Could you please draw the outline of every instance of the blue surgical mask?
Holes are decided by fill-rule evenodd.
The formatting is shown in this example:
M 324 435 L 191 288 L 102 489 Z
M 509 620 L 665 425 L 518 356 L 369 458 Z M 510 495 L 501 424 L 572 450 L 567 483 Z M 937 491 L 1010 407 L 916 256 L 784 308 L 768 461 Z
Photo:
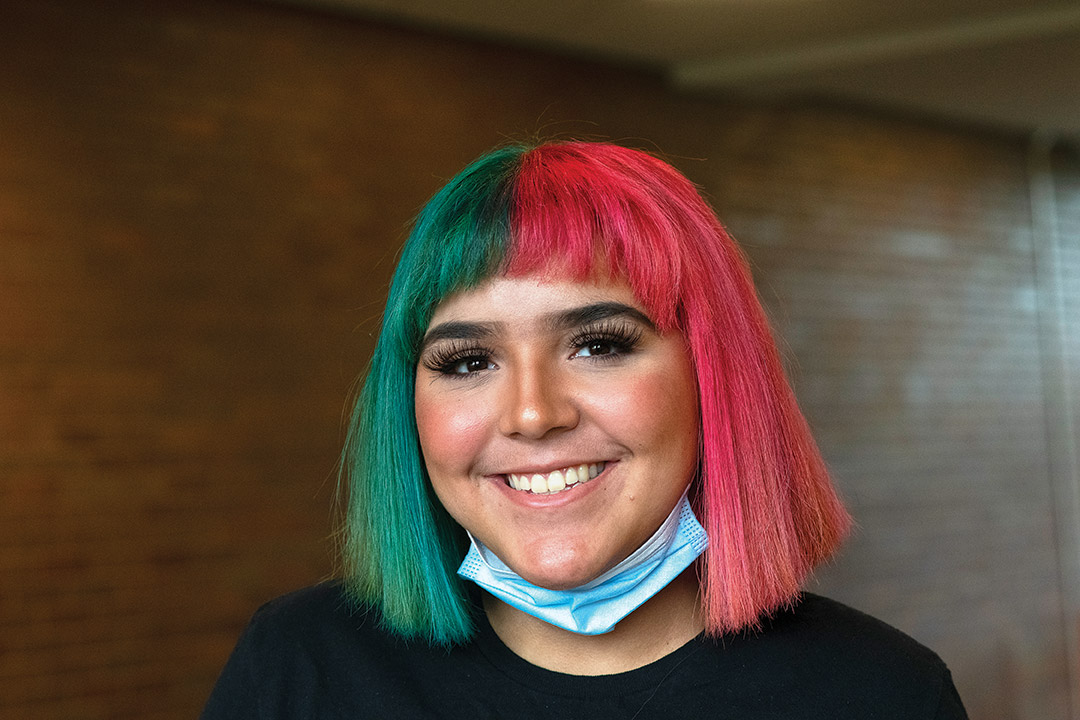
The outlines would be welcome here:
M 695 517 L 685 493 L 663 524 L 641 547 L 608 571 L 586 584 L 569 590 L 551 590 L 531 584 L 508 567 L 489 549 L 470 534 L 471 546 L 458 571 L 458 575 L 474 582 L 502 601 L 550 624 L 582 635 L 596 635 L 610 632 L 615 625 L 663 588 L 686 569 L 708 547 L 707 535 Z

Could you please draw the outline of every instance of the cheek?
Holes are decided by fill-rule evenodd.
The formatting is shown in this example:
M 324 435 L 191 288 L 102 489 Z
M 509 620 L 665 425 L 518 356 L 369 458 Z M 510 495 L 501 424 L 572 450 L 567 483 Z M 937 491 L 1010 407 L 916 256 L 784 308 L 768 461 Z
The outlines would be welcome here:
M 426 465 L 433 482 L 438 482 L 448 473 L 458 473 L 468 470 L 484 444 L 488 423 L 481 406 L 458 397 L 451 397 L 425 389 L 417 388 L 415 411 L 419 439 Z
M 639 450 L 649 448 L 679 454 L 690 451 L 696 455 L 698 427 L 698 408 L 696 388 L 691 379 L 684 376 L 673 377 L 670 372 L 656 372 L 636 377 L 622 383 L 618 390 L 596 399 L 592 405 L 608 419 L 608 426 L 622 436 L 623 441 Z

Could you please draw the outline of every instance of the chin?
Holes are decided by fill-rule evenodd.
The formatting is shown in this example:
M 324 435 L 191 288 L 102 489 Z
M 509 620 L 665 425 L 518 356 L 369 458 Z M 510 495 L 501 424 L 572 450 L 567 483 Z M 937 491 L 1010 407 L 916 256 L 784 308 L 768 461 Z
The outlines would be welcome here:
M 525 572 L 514 567 L 516 572 L 531 583 L 540 587 L 552 590 L 570 590 L 586 584 L 602 574 L 608 568 L 598 563 L 581 563 L 579 558 L 556 558 L 548 557 L 538 564 L 534 563 L 530 567 L 522 568 Z
M 533 577 L 522 576 L 534 585 L 550 590 L 559 591 L 571 590 L 587 583 L 593 578 L 587 577 L 572 579 L 568 579 L 562 576 L 554 577 L 547 577 L 531 576 Z

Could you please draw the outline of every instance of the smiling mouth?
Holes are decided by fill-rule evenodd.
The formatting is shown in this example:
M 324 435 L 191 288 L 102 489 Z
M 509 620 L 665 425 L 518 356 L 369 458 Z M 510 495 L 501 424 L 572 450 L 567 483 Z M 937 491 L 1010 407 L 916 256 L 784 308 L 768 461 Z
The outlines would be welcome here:
M 507 484 L 514 489 L 535 494 L 552 494 L 565 491 L 579 484 L 585 483 L 594 478 L 604 471 L 607 462 L 584 464 L 553 471 L 549 473 L 519 474 L 510 473 L 506 477 Z

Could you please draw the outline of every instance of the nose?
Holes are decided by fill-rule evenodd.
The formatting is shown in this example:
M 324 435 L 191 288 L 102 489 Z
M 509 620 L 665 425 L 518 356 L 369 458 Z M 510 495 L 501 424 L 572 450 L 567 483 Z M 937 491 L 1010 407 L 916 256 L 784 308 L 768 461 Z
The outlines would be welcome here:
M 525 363 L 507 375 L 506 384 L 500 389 L 503 396 L 499 430 L 505 435 L 537 440 L 575 427 L 579 419 L 579 414 L 568 379 L 543 363 Z

